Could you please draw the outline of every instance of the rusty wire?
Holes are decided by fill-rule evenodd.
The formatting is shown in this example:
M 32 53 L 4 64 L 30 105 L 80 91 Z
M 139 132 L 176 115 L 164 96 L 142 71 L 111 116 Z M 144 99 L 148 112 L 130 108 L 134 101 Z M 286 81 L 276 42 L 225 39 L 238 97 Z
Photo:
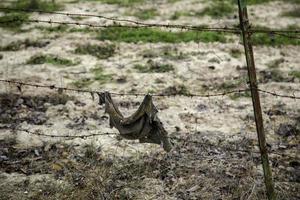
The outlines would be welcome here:
M 19 81 L 0 79 L 0 82 L 16 85 L 19 90 L 22 90 L 22 86 L 25 86 L 39 88 L 47 88 L 51 90 L 66 91 L 81 93 L 97 94 L 99 93 L 107 91 L 105 90 L 99 91 L 97 90 L 81 89 L 62 87 L 57 86 L 53 85 L 47 85 L 31 83 L 27 83 Z M 187 96 L 185 97 L 198 97 L 205 98 L 230 95 L 230 94 L 241 93 L 245 92 L 250 91 L 250 88 L 243 88 L 245 89 L 240 89 L 222 92 L 217 93 L 197 94 L 189 93 L 191 94 L 172 94 L 154 93 L 150 93 L 151 96 L 162 97 Z M 265 90 L 257 88 L 259 92 L 282 98 L 289 98 L 297 100 L 300 99 L 300 96 L 296 96 L 293 92 L 293 95 L 278 94 L 278 93 Z M 126 93 L 110 92 L 110 94 L 118 96 L 144 96 L 148 94 L 142 93 Z
M 28 134 L 43 137 L 57 138 L 74 139 L 78 138 L 81 139 L 86 139 L 92 137 L 112 135 L 116 135 L 116 133 L 105 132 L 105 133 L 90 134 L 82 135 L 64 135 L 46 134 L 42 133 L 41 130 L 36 129 L 38 130 L 31 131 L 27 129 L 14 127 L 4 126 L 5 127 L 0 127 L 0 129 L 5 129 L 9 130 L 13 132 L 18 131 L 24 132 Z M 189 141 L 183 138 L 179 138 L 175 136 L 169 136 L 170 139 L 174 141 L 175 140 L 181 142 L 179 141 L 184 141 L 184 143 L 196 144 L 217 149 L 218 149 L 229 152 L 236 152 L 252 154 L 260 154 L 260 152 L 259 151 L 255 151 L 252 149 L 242 149 L 226 147 L 227 146 L 216 145 L 211 143 L 191 140 Z M 295 158 L 292 156 L 286 155 L 282 153 L 277 153 L 276 150 L 271 150 L 267 153 L 271 154 L 293 158 Z M 255 146 L 250 146 L 253 147 Z
M 149 23 L 127 19 L 123 19 L 112 17 L 108 17 L 103 15 L 99 15 L 82 13 L 71 13 L 63 12 L 47 11 L 32 9 L 21 9 L 4 7 L 0 7 L 0 10 L 14 12 L 23 12 L 30 13 L 34 12 L 42 14 L 51 14 L 67 16 L 90 17 L 95 17 L 114 22 L 110 25 L 100 25 L 85 23 L 74 22 L 64 21 L 42 20 L 35 19 L 27 20 L 19 20 L 20 21 L 24 21 L 34 23 L 46 23 L 66 25 L 72 25 L 87 26 L 93 28 L 108 28 L 112 27 L 127 28 L 146 28 L 144 27 L 153 28 L 160 28 L 177 29 L 199 31 L 224 32 L 238 34 L 240 34 L 241 31 L 239 27 L 212 27 L 188 25 L 176 24 L 170 24 L 158 23 L 160 24 L 153 23 Z M 293 39 L 300 39 L 300 36 L 294 35 L 288 35 L 291 34 L 299 34 L 300 30 L 296 29 L 292 30 L 264 29 L 260 28 L 251 28 L 248 30 L 252 33 L 264 33 L 272 35 L 278 35 L 283 37 L 287 37 Z M 16 18 L 15 20 L 5 21 L 0 22 L 1 23 L 9 23 L 19 21 Z M 135 25 L 122 25 L 116 23 L 129 23 Z
M 48 14 L 52 14 L 68 16 L 89 17 L 95 17 L 113 22 L 113 24 L 111 25 L 100 25 L 85 23 L 72 22 L 64 21 L 42 20 L 23 20 L 27 22 L 40 23 L 50 23 L 68 25 L 78 25 L 87 26 L 95 28 L 123 27 L 126 28 L 159 28 L 178 29 L 185 30 L 204 31 L 223 32 L 240 33 L 240 30 L 236 28 L 220 27 L 213 27 L 197 26 L 189 25 L 169 24 L 165 24 L 159 23 L 161 24 L 149 23 L 142 22 L 126 19 L 122 19 L 110 17 L 108 17 L 101 15 L 86 14 L 58 12 L 46 11 L 31 9 L 16 9 L 12 8 L 0 7 L 0 10 L 12 11 L 25 12 L 34 12 Z M 135 25 L 127 25 L 115 24 L 118 23 L 125 23 L 123 22 L 133 24 Z M 6 22 L 9 23 L 14 20 Z M 2 21 L 2 23 L 6 23 L 4 22 Z
M 82 93 L 97 94 L 103 92 L 105 92 L 105 90 L 100 91 L 96 90 L 82 89 L 69 88 L 65 87 L 60 87 L 53 85 L 46 85 L 30 83 L 20 82 L 21 81 L 6 80 L 0 79 L 0 82 L 8 83 L 9 84 L 13 84 L 17 86 L 19 90 L 22 90 L 22 86 L 26 86 L 38 88 L 47 88 L 53 90 L 64 91 L 68 91 Z M 223 96 L 236 93 L 241 93 L 247 91 L 249 91 L 249 89 L 241 89 L 237 90 L 234 90 L 220 93 L 204 94 L 166 94 L 160 93 L 150 94 L 151 96 L 164 97 L 184 96 L 189 97 L 210 97 Z M 124 93 L 110 92 L 110 94 L 118 96 L 144 96 L 148 94 L 142 93 Z
M 42 133 L 41 130 L 37 130 L 31 131 L 27 129 L 21 128 L 12 127 L 6 126 L 8 127 L 0 127 L 0 129 L 8 129 L 12 131 L 20 131 L 25 132 L 29 134 L 43 137 L 60 138 L 73 139 L 77 138 L 86 139 L 90 137 L 102 136 L 107 135 L 116 135 L 116 133 L 107 132 L 101 133 L 88 134 L 82 135 L 64 135 L 46 134 Z

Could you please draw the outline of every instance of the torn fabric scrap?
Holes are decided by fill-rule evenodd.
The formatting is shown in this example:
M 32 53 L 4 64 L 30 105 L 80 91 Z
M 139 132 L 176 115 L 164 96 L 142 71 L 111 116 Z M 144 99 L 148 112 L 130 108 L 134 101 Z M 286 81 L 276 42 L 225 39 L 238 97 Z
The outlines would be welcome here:
M 157 110 L 152 101 L 152 97 L 150 95 L 146 95 L 142 103 L 136 112 L 132 115 L 128 117 L 124 117 L 116 105 L 113 101 L 109 92 L 104 92 L 106 93 L 99 94 L 100 103 L 104 103 L 103 98 L 105 96 L 105 111 L 109 116 L 109 122 L 111 127 L 115 127 L 123 138 L 133 140 L 138 139 L 140 143 L 147 143 L 162 144 L 165 151 L 171 151 L 172 146 L 168 138 L 167 133 L 157 115 L 158 110 Z

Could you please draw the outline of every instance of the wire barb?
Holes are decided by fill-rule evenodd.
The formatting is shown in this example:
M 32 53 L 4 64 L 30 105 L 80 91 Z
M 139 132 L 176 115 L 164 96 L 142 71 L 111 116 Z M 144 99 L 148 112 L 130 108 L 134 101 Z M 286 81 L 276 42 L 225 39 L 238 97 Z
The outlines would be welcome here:
M 87 26 L 93 28 L 146 28 L 144 27 L 151 28 L 165 28 L 170 29 L 189 30 L 198 31 L 217 32 L 221 32 L 237 34 L 241 33 L 240 27 L 209 27 L 202 25 L 195 26 L 193 25 L 171 24 L 161 23 L 148 23 L 127 19 L 123 19 L 92 14 L 80 13 L 71 13 L 63 12 L 47 11 L 32 9 L 23 9 L 4 7 L 0 7 L 0 10 L 8 12 L 20 12 L 33 13 L 35 12 L 41 14 L 50 14 L 67 16 L 90 17 L 94 17 L 114 22 L 109 25 L 104 24 L 100 25 L 86 23 L 82 23 L 69 21 L 62 21 L 42 20 L 34 19 L 24 20 L 16 19 L 5 21 L 1 21 L 0 23 L 10 23 L 20 21 L 35 23 L 45 23 L 66 25 L 70 25 Z M 297 29 L 293 30 L 288 29 L 288 30 L 269 29 L 255 28 L 250 28 L 249 31 L 251 34 L 260 33 L 264 33 L 273 35 L 277 35 L 294 39 L 300 39 L 300 36 L 294 34 L 300 34 L 300 30 Z M 126 23 L 132 25 L 122 25 L 117 23 Z
M 90 95 L 94 94 L 98 94 L 107 91 L 105 90 L 99 91 L 95 90 L 83 89 L 79 89 L 63 87 L 59 87 L 54 85 L 46 85 L 31 83 L 27 83 L 19 81 L 0 79 L 0 83 L 1 82 L 8 84 L 20 85 L 25 86 L 39 88 L 47 88 L 53 90 L 64 91 L 68 91 L 80 93 L 89 93 Z M 194 93 L 186 94 L 170 94 L 156 93 L 152 93 L 151 96 L 156 97 L 172 97 L 176 96 L 193 97 L 205 98 L 222 96 L 250 91 L 251 88 L 243 88 L 245 89 L 240 89 L 215 93 L 212 94 L 208 92 L 207 94 L 192 94 Z M 300 96 L 296 96 L 293 92 L 293 95 L 288 95 L 280 94 L 257 88 L 254 89 L 256 89 L 260 92 L 278 97 L 285 98 L 289 98 L 297 100 L 300 99 Z M 110 92 L 110 94 L 118 96 L 145 96 L 148 94 L 144 93 L 124 93 Z

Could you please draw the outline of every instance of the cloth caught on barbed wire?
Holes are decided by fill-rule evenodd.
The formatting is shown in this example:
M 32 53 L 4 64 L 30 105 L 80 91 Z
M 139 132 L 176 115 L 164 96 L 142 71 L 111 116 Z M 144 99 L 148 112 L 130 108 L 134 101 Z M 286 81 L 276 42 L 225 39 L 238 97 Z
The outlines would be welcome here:
M 171 151 L 172 146 L 168 138 L 167 133 L 157 115 L 158 111 L 152 101 L 152 96 L 146 95 L 142 103 L 136 112 L 132 115 L 128 117 L 124 117 L 112 99 L 109 91 L 104 93 L 98 93 L 99 99 L 99 104 L 105 104 L 105 111 L 109 116 L 109 122 L 111 127 L 115 127 L 123 138 L 133 140 L 138 139 L 140 143 L 147 143 L 162 144 L 165 151 Z

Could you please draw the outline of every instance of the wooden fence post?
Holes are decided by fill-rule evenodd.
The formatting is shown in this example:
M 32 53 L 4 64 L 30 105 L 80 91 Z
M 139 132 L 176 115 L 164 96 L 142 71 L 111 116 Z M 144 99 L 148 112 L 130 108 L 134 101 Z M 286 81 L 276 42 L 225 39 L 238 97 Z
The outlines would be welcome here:
M 238 0 L 239 14 L 240 26 L 242 34 L 245 53 L 247 65 L 249 81 L 250 83 L 252 100 L 255 118 L 256 127 L 259 145 L 263 170 L 267 196 L 269 200 L 275 200 L 276 198 L 272 176 L 271 168 L 270 168 L 268 155 L 264 130 L 262 114 L 258 89 L 257 86 L 257 82 L 255 65 L 252 46 L 251 41 L 251 33 L 249 30 L 249 23 L 246 4 L 246 0 Z

